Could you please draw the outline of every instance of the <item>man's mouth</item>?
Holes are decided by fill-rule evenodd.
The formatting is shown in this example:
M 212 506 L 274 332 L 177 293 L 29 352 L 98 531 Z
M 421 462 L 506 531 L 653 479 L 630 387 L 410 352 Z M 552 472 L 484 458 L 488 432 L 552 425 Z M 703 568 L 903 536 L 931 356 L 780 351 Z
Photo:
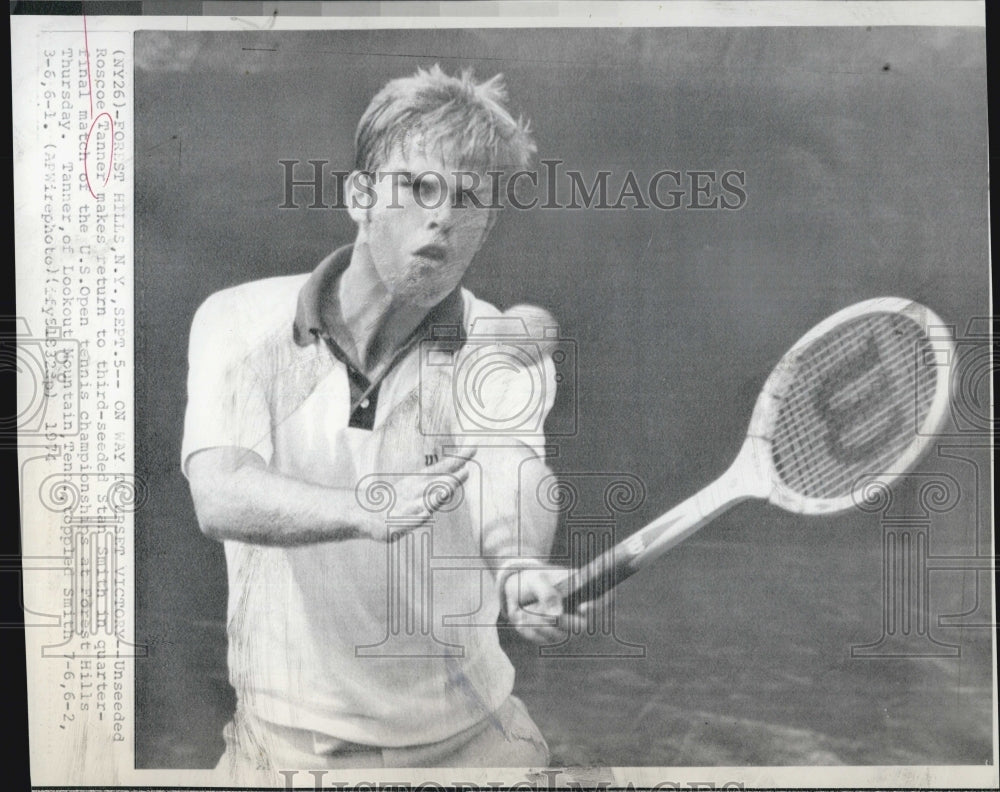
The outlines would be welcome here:
M 445 259 L 447 251 L 443 246 L 436 244 L 428 244 L 415 251 L 415 255 L 436 261 L 441 261 Z

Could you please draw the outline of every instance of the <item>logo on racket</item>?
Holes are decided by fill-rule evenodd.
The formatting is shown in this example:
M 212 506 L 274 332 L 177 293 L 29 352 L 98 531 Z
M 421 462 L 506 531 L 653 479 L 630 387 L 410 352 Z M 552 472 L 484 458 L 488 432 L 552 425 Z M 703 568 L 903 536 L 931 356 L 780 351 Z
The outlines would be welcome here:
M 904 421 L 903 400 L 892 400 L 896 384 L 889 376 L 882 358 L 876 338 L 870 333 L 856 352 L 838 362 L 823 375 L 821 383 L 813 395 L 813 406 L 827 428 L 826 438 L 830 452 L 842 462 L 851 463 L 867 458 L 878 448 L 900 433 Z

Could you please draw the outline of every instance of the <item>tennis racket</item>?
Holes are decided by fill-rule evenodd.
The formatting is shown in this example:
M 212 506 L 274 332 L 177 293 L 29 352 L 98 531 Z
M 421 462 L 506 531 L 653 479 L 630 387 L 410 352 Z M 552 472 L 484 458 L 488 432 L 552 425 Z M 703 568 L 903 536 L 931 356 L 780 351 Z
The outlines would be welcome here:
M 916 463 L 942 425 L 948 410 L 953 346 L 940 319 L 926 307 L 902 298 L 878 298 L 847 307 L 812 328 L 786 353 L 768 377 L 756 403 L 745 442 L 732 465 L 720 478 L 573 573 L 559 585 L 568 612 L 595 598 L 649 564 L 734 505 L 750 498 L 766 499 L 787 511 L 810 515 L 832 514 L 862 503 L 877 487 L 886 487 Z

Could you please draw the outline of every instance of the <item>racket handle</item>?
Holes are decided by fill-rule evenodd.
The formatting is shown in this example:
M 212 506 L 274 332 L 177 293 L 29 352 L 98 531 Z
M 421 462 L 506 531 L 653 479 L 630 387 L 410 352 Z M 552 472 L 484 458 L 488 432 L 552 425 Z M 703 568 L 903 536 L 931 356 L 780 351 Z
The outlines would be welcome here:
M 630 564 L 631 556 L 618 545 L 612 548 L 571 573 L 569 577 L 559 582 L 556 587 L 563 597 L 564 610 L 568 613 L 574 612 L 581 604 L 598 598 L 639 569 Z

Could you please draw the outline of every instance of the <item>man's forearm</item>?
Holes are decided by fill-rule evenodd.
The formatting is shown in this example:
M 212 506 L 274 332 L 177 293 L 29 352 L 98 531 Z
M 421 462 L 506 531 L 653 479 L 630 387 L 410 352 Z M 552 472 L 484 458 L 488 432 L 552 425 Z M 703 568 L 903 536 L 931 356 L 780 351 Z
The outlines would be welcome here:
M 207 449 L 190 457 L 188 471 L 195 508 L 202 531 L 211 538 L 277 546 L 294 546 L 312 543 L 372 537 L 378 526 L 374 517 L 359 504 L 352 489 L 341 489 L 322 486 L 292 478 L 268 469 L 257 455 L 238 449 Z
M 508 604 L 504 591 L 509 578 L 521 569 L 546 566 L 558 521 L 557 512 L 541 501 L 543 497 L 539 492 L 553 472 L 531 447 L 520 445 L 496 450 L 492 458 L 481 449 L 478 456 L 491 462 L 483 469 L 482 542 L 484 556 L 497 566 L 494 577 L 502 608 L 506 613 Z
M 482 468 L 482 489 L 481 512 L 484 553 L 488 556 L 501 559 L 526 559 L 545 560 L 550 552 L 558 517 L 555 511 L 547 507 L 539 501 L 539 485 L 552 473 L 544 459 L 539 457 L 534 449 L 522 444 L 500 448 L 481 448 L 477 458 Z

